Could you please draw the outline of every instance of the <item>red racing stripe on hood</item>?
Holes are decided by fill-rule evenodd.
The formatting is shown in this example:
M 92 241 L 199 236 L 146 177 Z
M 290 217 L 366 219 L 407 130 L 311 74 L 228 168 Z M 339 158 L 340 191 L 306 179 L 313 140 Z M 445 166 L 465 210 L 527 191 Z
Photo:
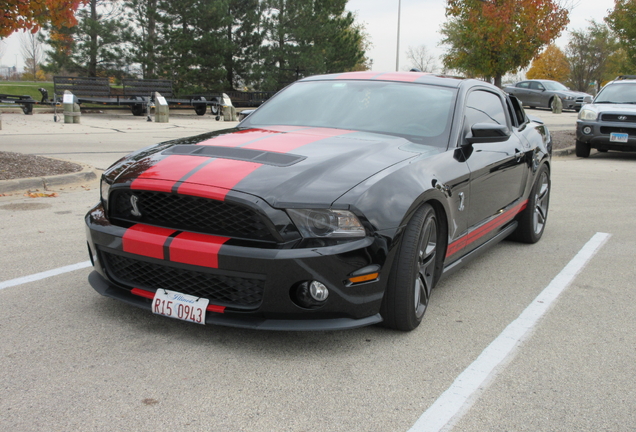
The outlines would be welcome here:
M 178 231 L 175 230 L 163 228 L 140 224 L 136 224 L 126 230 L 122 239 L 123 247 L 123 251 L 126 252 L 153 258 L 164 259 L 164 246 L 168 238 Z
M 246 149 L 251 149 L 284 153 L 288 152 L 308 144 L 327 138 L 352 133 L 352 131 L 347 130 L 320 128 L 308 128 L 300 131 L 287 133 L 266 138 L 245 146 Z
M 179 186 L 177 193 L 223 200 L 229 191 L 235 187 L 238 183 L 262 165 L 259 163 L 219 158 L 207 164 L 187 178 L 185 182 Z M 351 133 L 351 131 L 345 130 L 321 128 L 307 128 L 300 131 L 281 134 L 276 134 L 248 145 L 243 148 L 285 153 L 308 144 L 330 137 Z
M 174 237 L 170 245 L 170 261 L 187 264 L 212 268 L 218 268 L 218 256 L 221 246 L 230 239 L 226 237 L 222 237 L 188 232 L 183 232 Z
M 173 185 L 187 174 L 206 161 L 200 157 L 185 155 L 171 155 L 151 166 L 138 176 L 131 184 L 132 189 L 140 189 L 170 192 Z M 147 180 L 151 180 L 152 187 L 150 189 Z M 161 183 L 156 183 L 156 180 L 161 180 Z
M 284 130 L 277 130 L 274 128 L 271 130 L 267 129 L 251 129 L 243 130 L 223 135 L 219 135 L 204 141 L 198 143 L 198 145 L 208 145 L 230 147 L 235 147 L 272 135 L 277 135 L 284 132 Z
M 228 192 L 239 182 L 262 165 L 258 163 L 226 159 L 216 159 L 206 165 L 188 178 L 186 183 L 181 184 L 178 189 L 178 193 L 224 200 Z

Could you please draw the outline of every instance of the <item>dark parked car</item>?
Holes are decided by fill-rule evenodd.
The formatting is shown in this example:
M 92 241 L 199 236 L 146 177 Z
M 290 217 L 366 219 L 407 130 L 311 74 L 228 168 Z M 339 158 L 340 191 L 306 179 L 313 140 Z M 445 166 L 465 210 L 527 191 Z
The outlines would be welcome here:
M 636 151 L 636 80 L 632 79 L 611 81 L 602 89 L 591 104 L 587 105 L 579 112 L 576 131 L 576 155 L 580 157 L 588 157 L 592 147 L 601 152 L 605 152 L 609 150 L 626 151 Z
M 101 181 L 101 202 L 86 215 L 89 250 L 95 269 L 89 277 L 90 284 L 100 293 L 161 314 L 198 323 L 281 330 L 353 328 L 382 322 L 391 329 L 410 330 L 419 325 L 438 279 L 507 236 L 529 244 L 538 241 L 543 233 L 549 206 L 551 150 L 549 130 L 539 122 L 528 119 L 518 101 L 482 81 L 439 77 L 427 74 L 358 72 L 306 78 L 293 84 L 260 107 L 235 128 L 163 143 L 130 154 L 105 171 Z
M 587 93 L 572 91 L 562 84 L 556 81 L 548 80 L 526 80 L 515 84 L 514 86 L 505 87 L 504 91 L 518 98 L 524 106 L 529 106 L 530 108 L 541 107 L 546 107 L 552 109 L 557 96 L 562 100 L 562 109 L 569 109 L 579 111 L 583 105 L 591 102 L 593 97 Z

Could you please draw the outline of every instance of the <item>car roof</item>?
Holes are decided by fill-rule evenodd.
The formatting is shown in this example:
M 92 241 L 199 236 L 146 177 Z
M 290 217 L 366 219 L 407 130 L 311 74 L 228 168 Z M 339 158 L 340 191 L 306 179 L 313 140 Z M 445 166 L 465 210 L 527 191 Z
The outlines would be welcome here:
M 388 72 L 363 71 L 359 72 L 351 72 L 323 75 L 317 75 L 301 79 L 302 82 L 310 81 L 333 80 L 358 80 L 381 81 L 387 81 L 439 85 L 458 88 L 465 82 L 470 81 L 477 81 L 458 77 L 446 76 L 420 72 Z M 480 81 L 479 83 L 490 86 L 490 84 Z

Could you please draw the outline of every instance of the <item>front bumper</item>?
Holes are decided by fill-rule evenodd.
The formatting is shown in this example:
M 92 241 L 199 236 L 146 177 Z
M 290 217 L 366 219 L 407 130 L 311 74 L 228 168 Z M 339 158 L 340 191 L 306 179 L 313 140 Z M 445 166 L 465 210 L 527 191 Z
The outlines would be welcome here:
M 155 292 L 158 287 L 209 298 L 212 305 L 217 305 L 223 312 L 207 312 L 205 323 L 247 328 L 274 330 L 325 330 L 354 328 L 382 322 L 379 312 L 387 279 L 383 272 L 388 253 L 386 240 L 382 237 L 370 237 L 330 246 L 296 249 L 279 249 L 252 247 L 246 244 L 222 244 L 214 260 L 207 261 L 201 258 L 209 249 L 209 242 L 188 241 L 188 256 L 193 257 L 193 262 L 173 261 L 170 252 L 163 257 L 155 256 L 142 250 L 137 254 L 123 247 L 131 229 L 110 224 L 100 204 L 91 210 L 85 218 L 90 256 L 95 268 L 89 277 L 90 284 L 99 293 L 147 310 L 151 310 L 151 300 L 133 293 L 133 289 Z M 319 280 L 329 289 L 329 298 L 317 309 L 302 308 L 292 299 L 300 282 Z M 353 273 L 369 266 L 380 267 L 380 276 L 372 281 L 353 284 L 347 280 Z M 208 295 L 190 291 L 196 285 L 198 290 L 206 290 L 205 285 L 211 280 L 224 285 L 220 291 L 215 289 Z
M 597 121 L 586 121 L 578 120 L 576 128 L 576 140 L 589 144 L 592 148 L 604 150 L 627 151 L 636 151 L 636 124 L 629 124 L 605 121 L 601 122 Z M 624 133 L 628 133 L 628 141 L 625 143 L 609 141 L 611 132 Z M 587 127 L 591 128 L 591 133 L 584 133 L 583 130 Z

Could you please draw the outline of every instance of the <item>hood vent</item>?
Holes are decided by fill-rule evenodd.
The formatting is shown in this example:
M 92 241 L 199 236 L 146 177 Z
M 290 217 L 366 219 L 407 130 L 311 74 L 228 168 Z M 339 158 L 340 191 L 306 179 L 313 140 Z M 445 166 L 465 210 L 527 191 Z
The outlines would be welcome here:
M 306 157 L 297 155 L 241 148 L 199 145 L 176 145 L 162 152 L 165 155 L 183 155 L 198 156 L 212 158 L 220 158 L 238 160 L 252 162 L 281 167 L 285 167 L 293 165 L 306 159 Z

